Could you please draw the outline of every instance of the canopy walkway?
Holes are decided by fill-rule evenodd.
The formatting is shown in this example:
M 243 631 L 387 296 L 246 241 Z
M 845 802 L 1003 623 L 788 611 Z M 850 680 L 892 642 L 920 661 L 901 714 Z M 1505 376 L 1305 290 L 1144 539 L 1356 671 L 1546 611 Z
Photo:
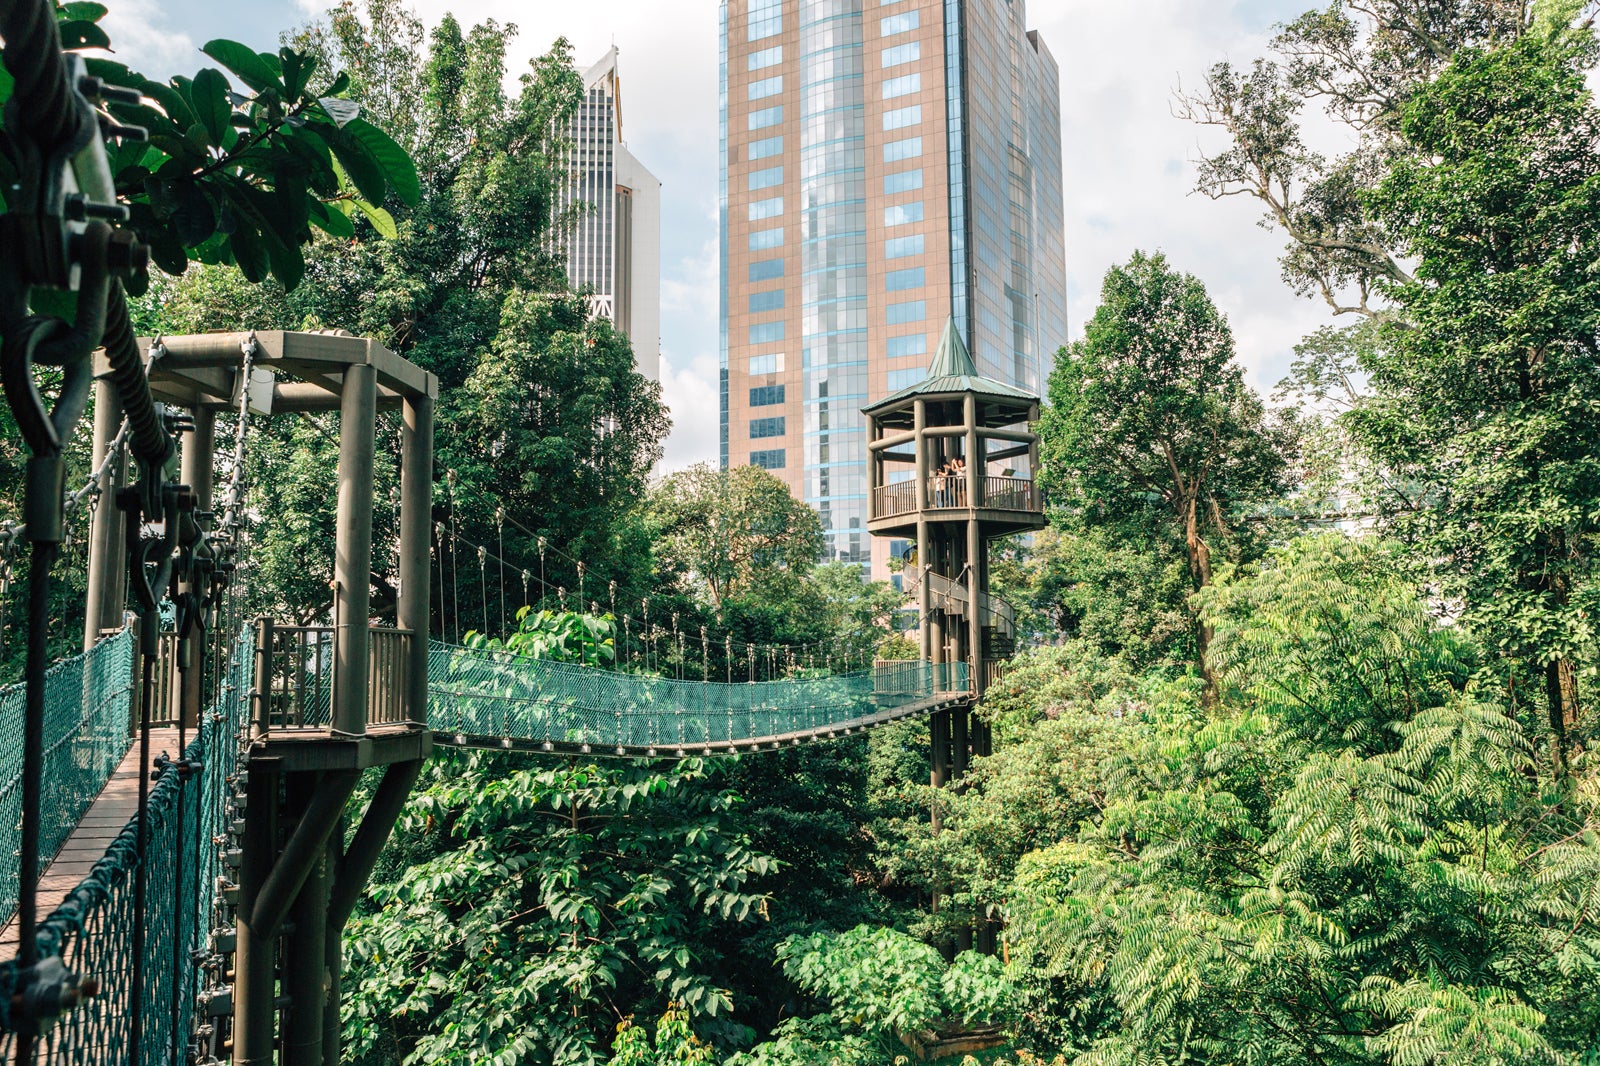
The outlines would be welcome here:
M 210 1014 L 231 1011 L 231 996 L 220 961 L 232 945 L 237 852 L 229 844 L 229 808 L 238 798 L 251 754 L 287 737 L 328 733 L 332 656 L 322 654 L 322 635 L 298 629 L 291 639 L 247 629 L 234 641 L 219 688 L 178 755 L 179 732 L 168 725 L 151 731 L 143 758 L 139 732 L 129 728 L 134 685 L 132 637 L 125 630 L 53 668 L 48 679 L 45 777 L 52 801 L 40 853 L 56 857 L 42 877 L 42 909 L 54 906 L 36 931 L 40 952 L 98 985 L 49 1035 L 49 1062 L 179 1062 L 189 1033 Z M 896 720 L 970 703 L 967 665 L 889 661 L 852 673 L 749 683 L 679 681 L 433 642 L 429 645 L 428 723 L 397 720 L 385 690 L 404 681 L 404 654 L 374 650 L 369 716 L 372 732 L 431 730 L 435 743 L 458 747 L 642 758 L 669 758 L 754 752 L 843 736 Z M 10 745 L 0 760 L 0 790 L 6 853 L 17 853 L 19 764 Z M 142 765 L 153 765 L 146 839 L 141 847 L 132 798 Z M 18 871 L 9 864 L 0 874 L 0 910 L 13 942 Z M 20 687 L 0 690 L 0 714 L 13 723 Z M 0 1004 L 6 1002 L 17 973 L 8 965 L 0 970 Z M 135 936 L 136 895 L 144 894 L 144 934 Z

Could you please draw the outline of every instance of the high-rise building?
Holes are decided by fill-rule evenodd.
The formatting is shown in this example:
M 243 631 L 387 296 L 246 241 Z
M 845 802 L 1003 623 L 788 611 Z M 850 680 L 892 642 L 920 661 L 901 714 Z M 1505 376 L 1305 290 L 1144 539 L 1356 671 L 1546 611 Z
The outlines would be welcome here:
M 616 49 L 615 45 L 583 75 L 586 92 L 571 123 L 571 181 L 555 207 L 563 212 L 577 203 L 585 204 L 573 229 L 565 237 L 569 279 L 575 288 L 588 288 L 593 313 L 610 319 L 631 341 L 639 371 L 652 379 L 659 379 L 660 327 L 660 182 L 632 155 L 622 137 L 622 101 Z
M 1051 354 L 1065 338 L 1066 310 L 1058 70 L 1039 33 L 1026 29 L 1023 0 L 724 0 L 721 6 L 722 190 L 722 462 L 726 466 L 757 464 L 782 477 L 823 519 L 829 559 L 867 564 L 882 577 L 892 545 L 867 535 L 866 404 L 920 380 L 947 319 L 953 322 L 982 375 L 1038 393 L 1051 368 Z

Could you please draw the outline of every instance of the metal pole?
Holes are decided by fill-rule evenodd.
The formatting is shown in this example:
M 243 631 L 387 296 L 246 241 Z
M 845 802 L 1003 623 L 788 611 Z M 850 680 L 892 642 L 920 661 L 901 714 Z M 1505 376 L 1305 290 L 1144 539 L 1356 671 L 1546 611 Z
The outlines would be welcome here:
M 425 395 L 405 400 L 402 416 L 401 449 L 402 477 L 400 535 L 400 591 L 397 609 L 397 627 L 411 631 L 403 693 L 406 721 L 427 723 L 428 635 L 430 631 L 431 561 L 430 548 L 433 466 L 433 399 Z
M 365 733 L 369 661 L 369 600 L 371 561 L 371 513 L 375 440 L 376 372 L 370 364 L 352 364 L 345 372 L 341 396 L 334 607 L 336 628 L 331 718 L 334 730 L 351 736 Z
M 126 459 L 111 465 L 99 482 L 99 500 L 94 510 L 90 536 L 83 646 L 87 651 L 96 643 L 101 632 L 121 625 L 124 562 L 123 511 L 115 503 L 117 490 L 125 483 Z M 95 385 L 95 417 L 92 469 L 99 469 L 118 430 L 122 416 L 122 406 L 111 383 L 102 379 Z

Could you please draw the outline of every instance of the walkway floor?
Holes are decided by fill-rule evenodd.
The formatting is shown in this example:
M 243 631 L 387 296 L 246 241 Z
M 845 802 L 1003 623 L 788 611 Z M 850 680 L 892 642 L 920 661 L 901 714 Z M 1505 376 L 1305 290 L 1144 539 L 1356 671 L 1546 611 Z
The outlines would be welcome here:
M 53 861 L 45 869 L 38 889 L 38 916 L 41 920 L 50 914 L 66 895 L 80 883 L 138 809 L 138 762 L 140 743 L 136 737 L 128 753 Z M 151 763 L 164 751 L 176 757 L 177 730 L 173 728 L 151 729 L 150 743 Z M 19 939 L 14 915 L 0 934 L 0 957 L 11 957 Z

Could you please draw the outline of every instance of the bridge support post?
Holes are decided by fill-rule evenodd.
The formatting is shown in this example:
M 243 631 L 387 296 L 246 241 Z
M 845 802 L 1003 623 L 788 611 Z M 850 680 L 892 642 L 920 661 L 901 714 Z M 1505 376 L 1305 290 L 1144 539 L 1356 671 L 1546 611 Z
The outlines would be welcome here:
M 261 888 L 271 869 L 276 848 L 279 774 L 275 760 L 258 758 L 251 760 L 247 789 L 245 830 L 242 848 L 235 954 L 235 978 L 233 1048 L 235 1066 L 272 1066 L 276 1011 L 275 956 L 276 930 L 258 935 L 249 920 Z
M 425 395 L 406 400 L 402 411 L 401 456 L 402 473 L 400 531 L 400 586 L 396 615 L 398 628 L 411 630 L 403 698 L 411 720 L 427 722 L 427 696 L 428 644 L 430 629 L 431 558 L 430 545 L 433 466 L 433 399 Z
M 353 364 L 345 370 L 341 394 L 334 607 L 335 639 L 332 708 L 333 729 L 355 736 L 365 733 L 369 666 L 369 608 L 376 387 L 376 370 L 369 364 Z
M 326 973 L 326 914 L 329 885 L 328 853 L 332 836 L 312 862 L 289 913 L 293 931 L 288 938 L 284 985 L 289 1004 L 282 1034 L 282 1066 L 321 1066 L 323 1059 L 325 1005 L 328 988 Z M 312 773 L 296 773 L 289 777 L 288 793 L 295 799 L 298 818 L 306 818 L 319 775 Z
M 198 405 L 192 411 L 194 428 L 183 441 L 180 470 L 180 481 L 189 487 L 194 498 L 197 511 L 208 512 L 212 509 L 215 410 Z M 178 633 L 178 640 L 188 643 L 188 658 L 179 660 L 191 664 L 183 673 L 175 717 L 187 728 L 194 729 L 198 723 L 205 672 L 200 667 L 202 649 L 198 646 L 201 631 L 196 619 L 186 632 Z M 201 596 L 205 590 L 190 588 L 184 589 Z
M 117 490 L 124 485 L 126 478 L 126 458 L 112 464 L 98 484 L 100 495 L 94 511 L 90 537 L 83 647 L 87 652 L 98 640 L 101 632 L 121 625 L 125 590 L 123 574 L 125 570 L 123 525 L 124 513 L 115 503 Z M 99 380 L 95 387 L 95 414 L 92 462 L 96 470 L 103 463 L 117 431 L 124 411 L 109 381 Z

